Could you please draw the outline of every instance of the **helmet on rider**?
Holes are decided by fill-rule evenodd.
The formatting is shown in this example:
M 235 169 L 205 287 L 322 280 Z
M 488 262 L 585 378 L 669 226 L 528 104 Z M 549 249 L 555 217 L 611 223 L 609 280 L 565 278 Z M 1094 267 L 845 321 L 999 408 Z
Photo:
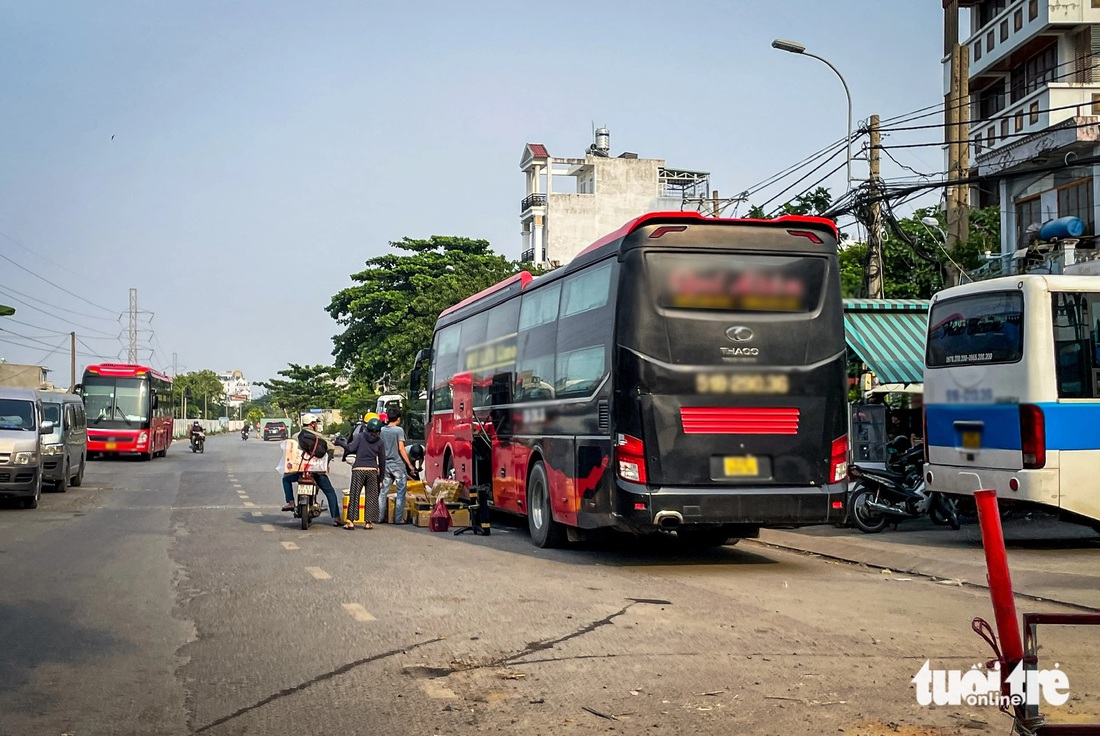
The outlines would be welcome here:
M 376 434 L 380 432 L 383 426 L 380 420 L 376 417 L 367 420 L 366 427 L 367 431 Z

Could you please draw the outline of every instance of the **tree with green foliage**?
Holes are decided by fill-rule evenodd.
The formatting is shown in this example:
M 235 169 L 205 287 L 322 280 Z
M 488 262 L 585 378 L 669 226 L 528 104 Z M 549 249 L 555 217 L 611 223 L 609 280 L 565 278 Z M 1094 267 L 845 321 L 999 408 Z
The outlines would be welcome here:
M 326 311 L 345 329 L 333 338 L 336 367 L 348 371 L 353 384 L 367 388 L 376 385 L 401 391 L 417 350 L 429 346 L 435 321 L 442 311 L 466 298 L 519 272 L 521 265 L 491 251 L 488 241 L 463 237 L 433 236 L 427 239 L 407 238 L 389 243 L 396 252 L 368 259 L 364 270 L 351 276 L 354 285 L 334 295 Z
M 225 412 L 226 400 L 223 384 L 214 371 L 207 369 L 176 375 L 173 380 L 173 390 L 176 406 L 181 408 L 186 390 L 190 389 L 191 397 L 187 402 L 187 418 L 209 418 L 210 414 L 221 414 Z
M 264 419 L 265 414 L 259 407 L 254 407 L 245 412 L 245 418 L 248 424 L 254 426 Z
M 319 365 L 305 366 L 291 363 L 288 368 L 278 372 L 279 378 L 257 384 L 265 389 L 273 406 L 286 410 L 295 421 L 298 415 L 312 408 L 334 408 L 340 393 L 337 382 L 341 375 L 339 371 L 330 366 Z

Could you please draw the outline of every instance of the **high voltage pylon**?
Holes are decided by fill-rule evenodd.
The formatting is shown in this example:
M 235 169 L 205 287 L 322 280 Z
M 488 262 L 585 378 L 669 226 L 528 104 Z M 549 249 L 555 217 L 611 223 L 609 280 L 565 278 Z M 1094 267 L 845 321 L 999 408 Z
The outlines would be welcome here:
M 137 322 L 138 314 L 137 291 L 136 287 L 129 290 L 129 331 L 128 364 L 136 364 L 138 360 L 138 331 Z

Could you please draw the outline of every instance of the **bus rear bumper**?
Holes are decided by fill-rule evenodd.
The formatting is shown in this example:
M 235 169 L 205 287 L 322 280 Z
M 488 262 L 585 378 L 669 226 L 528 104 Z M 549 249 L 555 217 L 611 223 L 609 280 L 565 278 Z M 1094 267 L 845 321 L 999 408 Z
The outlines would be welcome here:
M 708 488 L 643 486 L 618 481 L 613 513 L 618 526 L 639 532 L 714 524 L 743 525 L 747 527 L 801 526 L 841 522 L 844 518 L 848 484 L 844 482 L 820 487 Z
M 1047 468 L 1035 470 L 1014 470 L 966 467 L 932 464 L 926 464 L 924 468 L 927 490 L 962 496 L 972 496 L 976 490 L 995 490 L 999 499 L 1004 500 L 1032 502 L 1056 507 L 1060 505 L 1058 468 Z

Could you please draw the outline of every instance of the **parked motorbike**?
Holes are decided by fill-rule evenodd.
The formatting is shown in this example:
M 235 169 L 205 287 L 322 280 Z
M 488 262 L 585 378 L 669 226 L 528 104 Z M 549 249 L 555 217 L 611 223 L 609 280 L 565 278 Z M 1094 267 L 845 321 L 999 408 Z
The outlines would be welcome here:
M 294 517 L 301 519 L 301 530 L 308 530 L 312 520 L 321 514 L 323 510 L 320 504 L 316 502 L 318 489 L 311 477 L 307 474 L 302 474 L 297 485 L 296 501 L 294 513 Z
M 923 476 L 923 446 L 917 445 L 908 449 L 897 451 L 885 470 L 874 469 L 853 465 L 848 470 L 856 484 L 849 497 L 849 517 L 863 533 L 877 533 L 883 531 L 889 524 L 926 515 L 937 525 L 949 525 L 957 531 L 960 527 L 957 509 L 953 500 L 939 493 L 926 492 Z
M 190 446 L 193 453 L 203 453 L 204 451 L 205 435 L 200 433 L 198 434 L 192 434 Z

